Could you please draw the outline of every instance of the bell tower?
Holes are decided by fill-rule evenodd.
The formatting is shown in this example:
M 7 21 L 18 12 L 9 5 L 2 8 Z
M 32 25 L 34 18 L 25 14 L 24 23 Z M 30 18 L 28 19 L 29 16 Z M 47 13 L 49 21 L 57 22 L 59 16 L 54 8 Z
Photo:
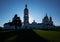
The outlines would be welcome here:
M 29 11 L 28 13 L 27 3 L 25 6 L 24 13 L 24 26 L 26 26 L 27 27 L 29 23 L 29 13 L 28 15 Z

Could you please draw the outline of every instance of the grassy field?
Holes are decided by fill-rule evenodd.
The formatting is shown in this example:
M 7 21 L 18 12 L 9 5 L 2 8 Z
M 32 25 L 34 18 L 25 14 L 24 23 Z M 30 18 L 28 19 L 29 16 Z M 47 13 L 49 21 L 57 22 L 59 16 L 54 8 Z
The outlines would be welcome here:
M 34 30 L 37 34 L 46 39 L 50 41 L 51 42 L 60 42 L 60 31 L 51 31 L 39 30 Z

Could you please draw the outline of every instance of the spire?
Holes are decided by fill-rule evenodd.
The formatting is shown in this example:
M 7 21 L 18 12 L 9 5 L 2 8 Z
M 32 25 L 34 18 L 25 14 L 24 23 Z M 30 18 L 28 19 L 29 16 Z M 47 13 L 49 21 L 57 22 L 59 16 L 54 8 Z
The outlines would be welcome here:
M 46 14 L 45 18 L 48 18 L 47 13 Z
M 25 0 L 26 2 L 25 4 L 25 8 L 27 8 L 27 4 L 27 0 Z
M 27 4 L 26 3 L 25 8 L 27 8 Z
M 46 12 L 46 16 L 47 18 L 47 14 Z

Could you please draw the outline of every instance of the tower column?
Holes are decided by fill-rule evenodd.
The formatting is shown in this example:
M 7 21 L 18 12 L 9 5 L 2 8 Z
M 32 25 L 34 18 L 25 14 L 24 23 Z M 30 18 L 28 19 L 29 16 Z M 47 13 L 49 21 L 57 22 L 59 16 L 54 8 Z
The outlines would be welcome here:
M 24 14 L 24 27 L 27 28 L 29 24 L 29 16 L 28 11 L 27 4 L 25 5 Z

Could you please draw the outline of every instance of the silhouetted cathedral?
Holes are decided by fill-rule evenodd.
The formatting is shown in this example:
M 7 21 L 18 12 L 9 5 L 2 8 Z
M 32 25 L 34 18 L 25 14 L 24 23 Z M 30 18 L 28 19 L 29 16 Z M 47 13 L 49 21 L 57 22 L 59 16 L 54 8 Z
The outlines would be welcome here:
M 24 21 L 22 22 L 21 23 L 20 17 L 16 16 L 18 15 L 16 13 L 12 20 L 12 22 L 9 22 L 4 24 L 4 28 L 11 29 L 31 29 L 29 28 L 34 29 L 32 28 L 38 29 L 42 29 L 49 28 L 53 28 L 54 27 L 51 15 L 50 17 L 47 16 L 47 12 L 46 15 L 42 20 L 42 23 L 36 23 L 35 20 L 30 24 L 29 21 L 29 11 L 27 7 L 27 3 L 25 6 L 24 13 L 24 19 L 23 17 Z M 22 26 L 22 24 L 23 24 L 23 25 Z

